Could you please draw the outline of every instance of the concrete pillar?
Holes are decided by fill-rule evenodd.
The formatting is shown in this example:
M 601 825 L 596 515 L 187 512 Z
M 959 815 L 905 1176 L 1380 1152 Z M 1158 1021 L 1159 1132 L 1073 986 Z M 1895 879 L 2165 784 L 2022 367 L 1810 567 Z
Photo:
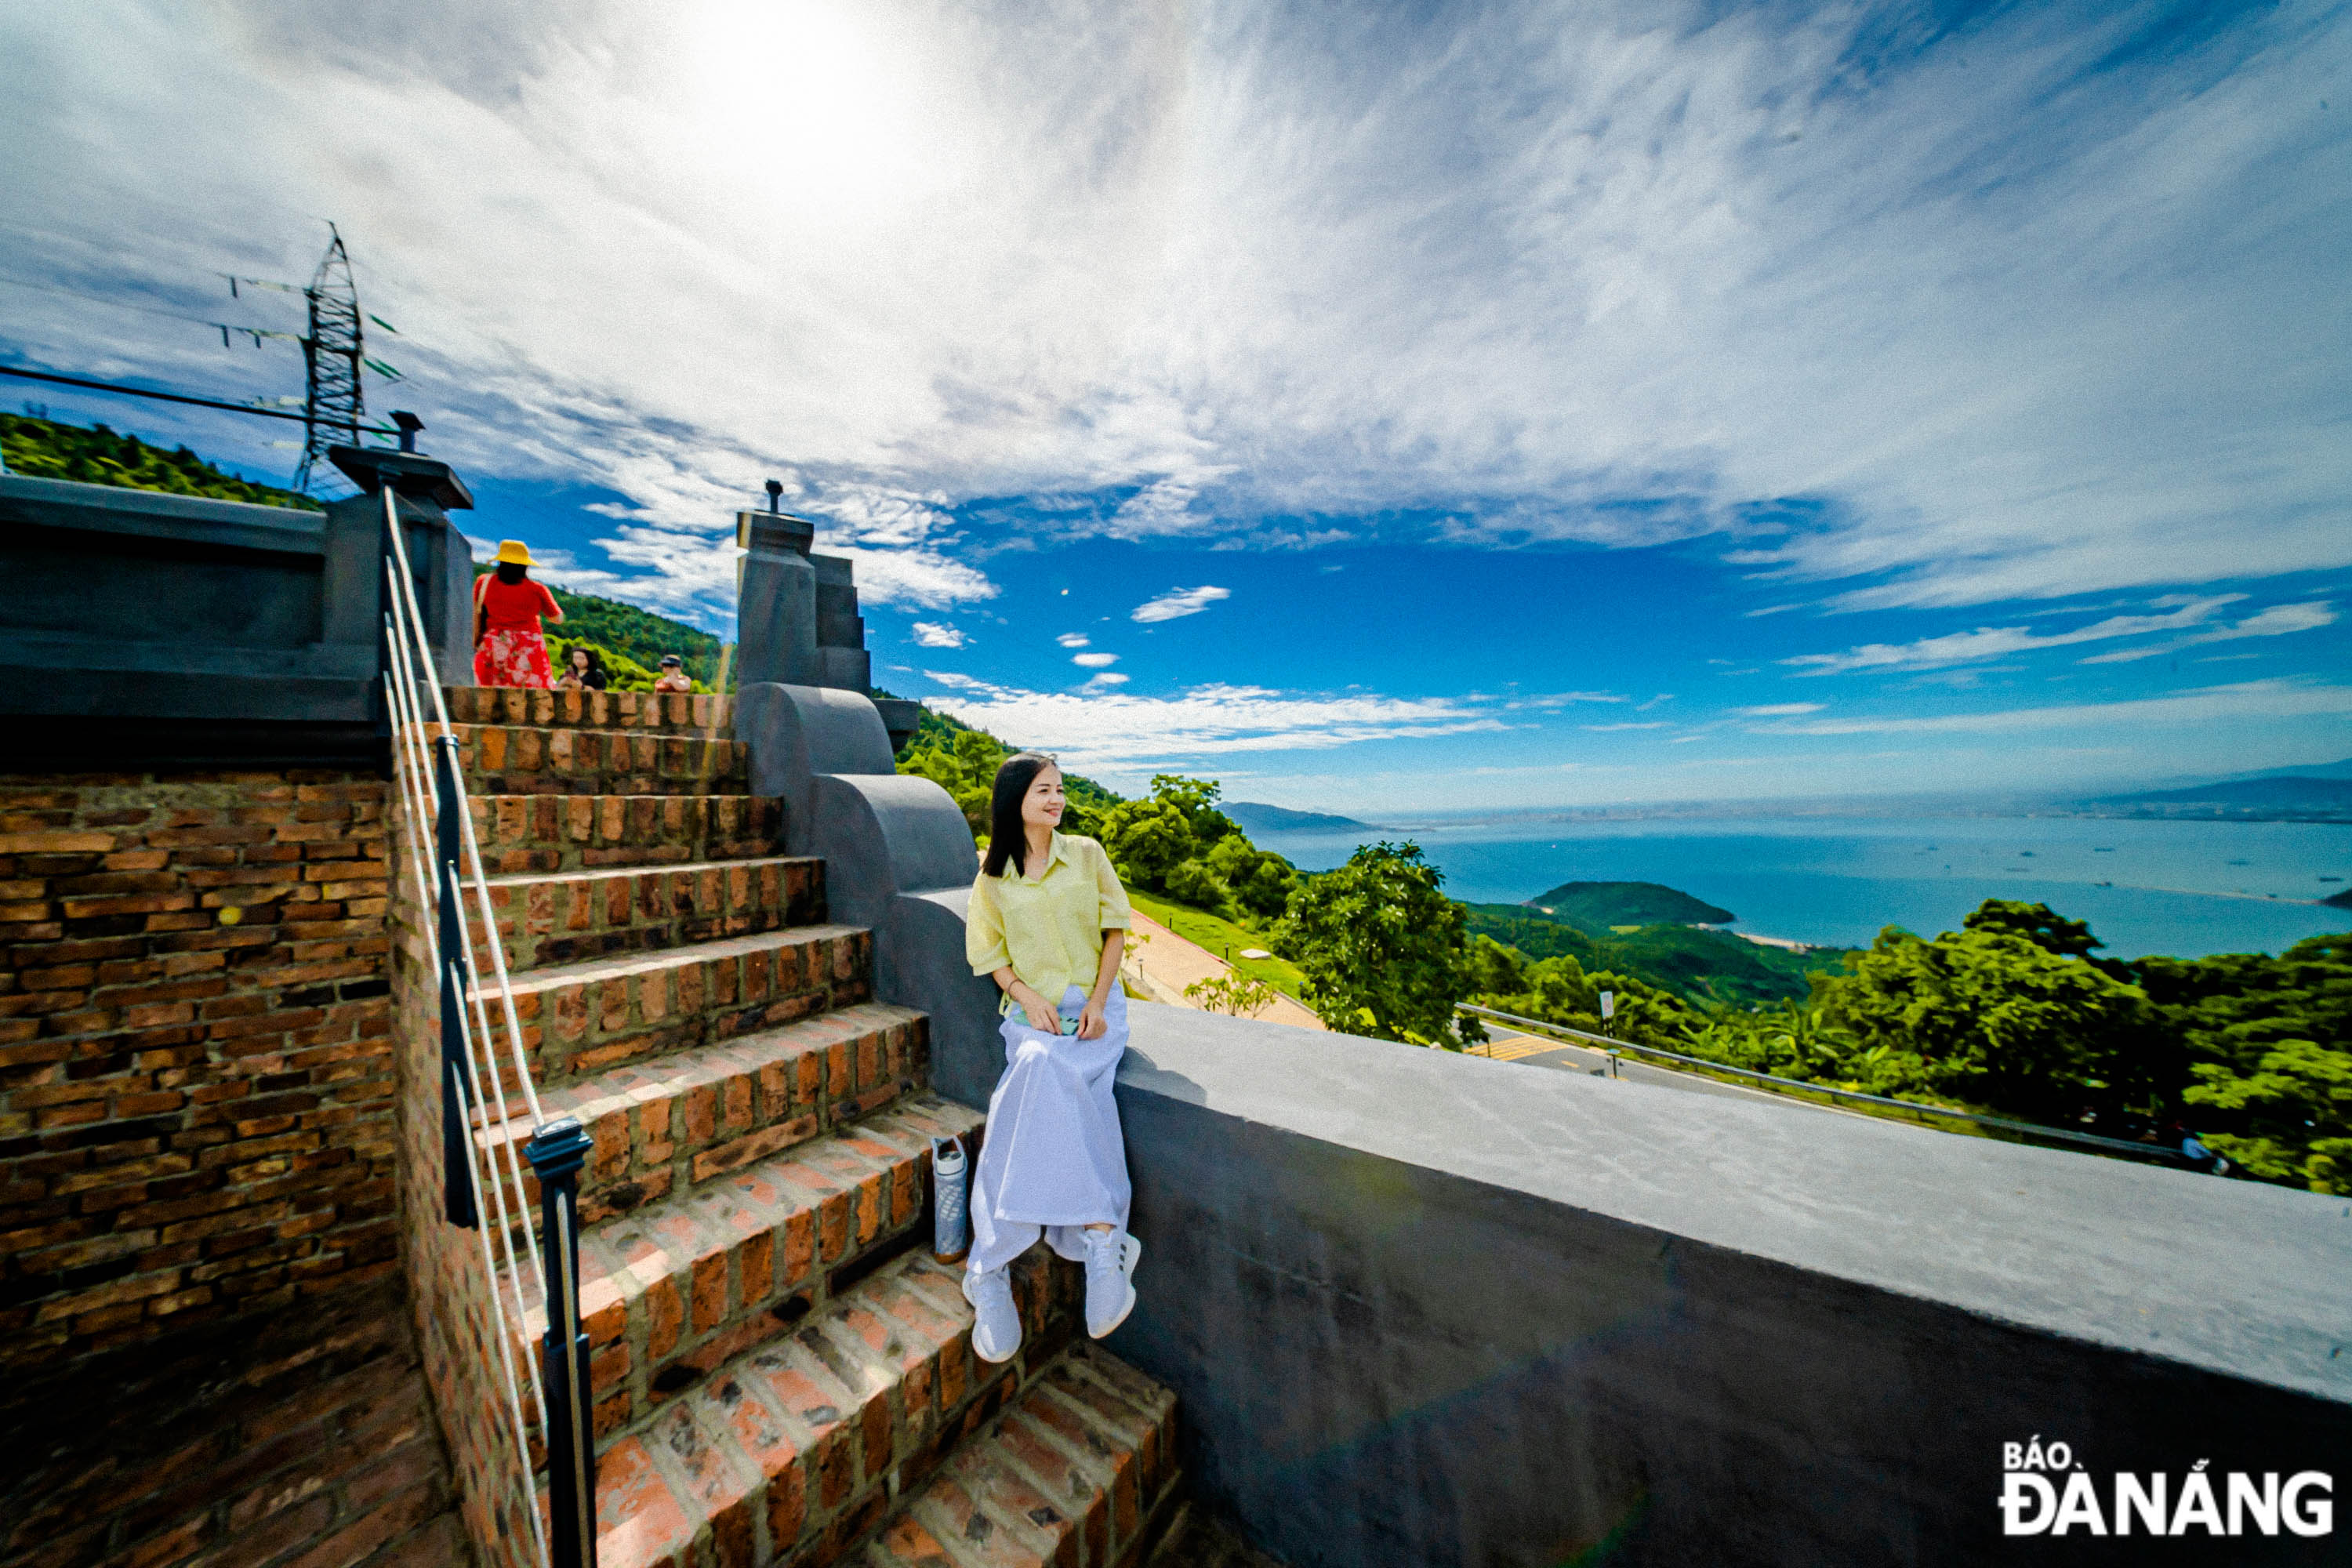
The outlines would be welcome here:
M 738 512 L 738 542 L 749 552 L 740 562 L 736 667 L 740 689 L 762 682 L 796 686 L 819 686 L 822 672 L 817 653 L 817 572 L 809 556 L 814 524 L 787 513 Z
M 432 497 L 397 493 L 395 504 L 415 578 L 416 598 L 444 685 L 472 684 L 472 547 Z M 385 586 L 382 571 L 383 500 L 380 493 L 364 493 L 329 503 L 326 509 L 322 595 L 326 642 L 373 644 L 380 638 Z
M 413 450 L 415 422 L 410 420 L 401 450 L 337 447 L 329 448 L 331 461 L 362 489 L 362 494 L 328 506 L 326 564 L 329 625 L 347 624 L 363 609 L 368 623 L 363 640 L 373 644 L 380 636 L 383 583 L 376 552 L 382 549 L 383 489 L 392 488 L 415 583 L 417 605 L 445 685 L 472 684 L 472 558 L 470 546 L 446 513 L 474 507 L 469 490 L 446 463 Z

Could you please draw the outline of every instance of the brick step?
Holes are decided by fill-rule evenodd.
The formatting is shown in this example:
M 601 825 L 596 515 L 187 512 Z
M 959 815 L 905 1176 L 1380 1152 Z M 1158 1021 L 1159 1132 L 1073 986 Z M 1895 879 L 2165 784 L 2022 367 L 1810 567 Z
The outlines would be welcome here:
M 645 730 L 604 730 L 452 723 L 470 793 L 492 795 L 679 795 L 746 793 L 749 777 L 748 749 L 732 739 Z
M 572 1117 L 589 1132 L 594 1146 L 580 1179 L 579 1211 L 583 1225 L 596 1223 L 715 1179 L 824 1133 L 835 1132 L 923 1085 L 928 1080 L 926 1016 L 908 1009 L 869 1003 L 826 1013 L 787 1026 L 614 1068 L 572 1085 L 542 1089 L 540 1099 L 546 1118 Z M 511 1105 L 512 1121 L 477 1133 L 478 1142 L 506 1170 L 505 1142 L 527 1142 L 531 1130 Z M 539 1194 L 528 1165 L 517 1159 L 533 1212 Z
M 693 942 L 823 922 L 824 912 L 824 862 L 817 858 L 768 857 L 662 867 L 627 867 L 493 877 L 488 881 L 491 902 L 509 972 L 629 952 L 675 948 Z M 476 927 L 477 963 L 488 973 L 488 952 Z
M 733 697 L 723 695 L 534 690 L 504 688 L 444 687 L 444 698 L 453 724 L 583 728 L 595 730 L 643 730 L 681 733 L 693 732 L 719 737 L 731 736 Z
M 581 1240 L 582 1316 L 591 1342 L 593 1424 L 601 1447 L 611 1446 L 731 1357 L 790 1331 L 802 1317 L 828 1308 L 870 1264 L 929 1237 L 922 1231 L 931 1137 L 971 1133 L 980 1115 L 934 1097 L 920 1095 L 842 1131 L 798 1144 L 791 1152 L 583 1229 Z M 501 1272 L 500 1286 L 520 1308 L 518 1342 L 535 1343 L 545 1330 L 544 1310 L 529 1263 Z
M 718 940 L 682 947 L 537 968 L 511 976 L 509 984 L 534 1083 L 544 1090 L 620 1066 L 719 1042 L 868 1001 L 871 937 L 863 928 L 818 924 Z M 489 998 L 495 1028 L 499 1004 Z M 511 1070 L 502 1047 L 499 1068 Z
M 1143 1520 L 1147 1498 L 1168 1489 L 1172 1397 L 1091 1345 L 1073 1346 L 1079 1272 L 1036 1252 L 1013 1266 L 1028 1337 L 1015 1360 L 993 1369 L 969 1353 L 970 1310 L 958 1289 L 959 1272 L 919 1253 L 887 1265 L 778 1339 L 736 1357 L 599 1458 L 599 1561 L 603 1568 L 681 1568 L 707 1562 L 807 1568 L 849 1560 L 874 1561 L 887 1512 L 962 1469 L 970 1480 L 944 1490 L 933 1515 L 945 1520 L 977 1488 L 979 1499 L 959 1527 L 1004 1542 L 1058 1532 L 1070 1538 L 1072 1563 L 1092 1534 L 1110 1563 L 1121 1519 Z M 1023 1523 L 1000 1526 L 992 1511 L 1010 1506 Z M 930 1530 L 920 1513 L 908 1514 L 915 1529 Z
M 492 873 L 508 874 L 632 866 L 678 865 L 706 861 L 773 857 L 781 827 L 781 803 L 775 799 L 738 795 L 474 795 L 468 799 L 485 864 Z
M 1082 1339 L 1058 1356 L 1005 1410 L 961 1442 L 929 1480 L 899 1500 L 857 1562 L 873 1568 L 1137 1568 L 1174 1512 L 1180 1479 L 1172 1458 L 1174 1394 Z

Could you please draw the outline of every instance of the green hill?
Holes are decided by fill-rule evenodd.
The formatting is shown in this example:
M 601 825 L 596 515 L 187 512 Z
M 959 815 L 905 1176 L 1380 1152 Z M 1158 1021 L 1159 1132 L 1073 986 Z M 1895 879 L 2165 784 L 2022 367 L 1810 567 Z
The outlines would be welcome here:
M 1528 904 L 1546 913 L 1593 930 L 1670 923 L 1687 925 L 1723 925 L 1738 918 L 1732 913 L 1674 889 L 1650 882 L 1601 882 L 1570 881 L 1528 900 Z
M 168 449 L 146 444 L 134 436 L 117 433 L 102 423 L 87 428 L 31 416 L 0 414 L 0 458 L 13 476 L 58 479 L 301 510 L 321 510 L 320 502 L 298 492 L 248 481 L 200 458 L 185 447 Z
M 1466 928 L 1470 935 L 1485 935 L 1535 960 L 1570 955 L 1587 971 L 1608 970 L 1641 978 L 1700 1005 L 1723 1002 L 1749 1005 L 1806 996 L 1809 973 L 1840 971 L 1843 952 L 1827 950 L 1802 952 L 1750 942 L 1731 934 L 1675 924 L 1652 924 L 1633 932 L 1617 933 L 1603 926 L 1593 929 L 1517 904 L 1465 904 Z
M 919 705 L 919 728 L 898 754 L 898 772 L 932 777 L 957 798 L 971 818 L 975 810 L 984 811 L 984 794 L 1002 759 L 1023 749 L 924 705 Z M 1123 797 L 1090 779 L 1064 771 L 1065 798 L 1080 812 L 1070 826 L 1073 832 L 1089 833 L 1087 820 L 1122 801 Z M 876 687 L 874 696 L 896 700 L 895 694 Z M 974 832 L 985 832 L 985 822 L 974 821 Z

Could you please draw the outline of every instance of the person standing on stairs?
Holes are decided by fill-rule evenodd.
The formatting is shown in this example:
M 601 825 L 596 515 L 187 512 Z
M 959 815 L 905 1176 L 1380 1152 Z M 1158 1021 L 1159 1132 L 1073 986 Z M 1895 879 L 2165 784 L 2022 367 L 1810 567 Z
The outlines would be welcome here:
M 1002 763 L 992 786 L 990 846 L 969 902 L 966 955 L 976 974 L 992 977 L 1002 989 L 1006 1067 L 992 1096 L 970 1202 L 972 1240 L 962 1289 L 975 1308 L 974 1352 L 987 1362 L 1004 1362 L 1016 1352 L 1023 1332 L 1007 1271 L 1011 1262 L 1042 1237 L 1055 1253 L 1087 1267 L 1087 1330 L 1096 1339 L 1111 1333 L 1136 1304 L 1132 1279 L 1142 1245 L 1127 1232 L 1130 1191 L 1112 1083 L 1128 1038 L 1125 996 L 1118 982 L 1119 958 L 1131 918 L 1129 901 L 1105 851 L 1094 839 L 1056 831 L 1066 805 L 1061 772 L 1046 755 L 1023 752 Z
M 505 540 L 499 545 L 493 572 L 477 577 L 475 586 L 475 670 L 477 685 L 548 689 L 553 683 L 541 626 L 563 621 L 563 612 L 545 585 L 529 579 L 528 570 L 532 563 L 526 545 L 519 540 Z

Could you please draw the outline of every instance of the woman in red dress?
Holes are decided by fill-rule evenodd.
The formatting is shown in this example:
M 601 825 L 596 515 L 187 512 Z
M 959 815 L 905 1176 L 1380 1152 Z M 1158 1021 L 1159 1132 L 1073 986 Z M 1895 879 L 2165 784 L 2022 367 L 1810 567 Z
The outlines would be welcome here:
M 530 560 L 524 542 L 509 539 L 499 545 L 495 571 L 477 578 L 475 595 L 477 607 L 475 670 L 478 685 L 550 689 L 552 683 L 548 654 L 541 630 L 541 622 L 561 623 L 564 614 L 545 586 L 527 577 Z

